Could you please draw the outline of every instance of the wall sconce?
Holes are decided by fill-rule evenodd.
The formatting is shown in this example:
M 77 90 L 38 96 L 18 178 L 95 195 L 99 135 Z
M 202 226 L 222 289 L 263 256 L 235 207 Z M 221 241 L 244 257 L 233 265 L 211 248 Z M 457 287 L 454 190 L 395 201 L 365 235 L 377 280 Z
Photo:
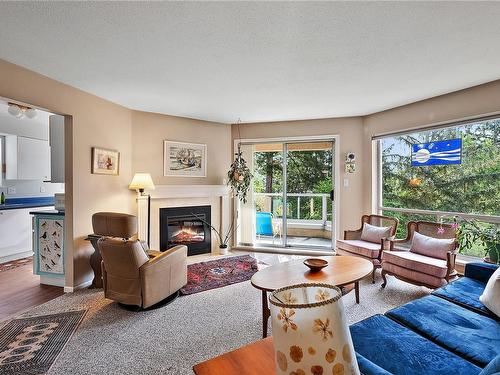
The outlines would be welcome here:
M 356 170 L 356 165 L 355 160 L 356 162 L 356 157 L 354 153 L 353 152 L 349 152 L 346 154 L 345 163 L 345 173 L 353 174 Z

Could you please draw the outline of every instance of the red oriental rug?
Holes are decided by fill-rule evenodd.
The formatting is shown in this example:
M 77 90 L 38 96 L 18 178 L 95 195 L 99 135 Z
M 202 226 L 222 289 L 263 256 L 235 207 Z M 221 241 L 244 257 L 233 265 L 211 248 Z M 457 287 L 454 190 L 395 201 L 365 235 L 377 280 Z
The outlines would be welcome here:
M 188 283 L 179 291 L 183 295 L 187 295 L 218 288 L 237 283 L 249 280 L 258 269 L 256 259 L 248 255 L 231 257 L 188 265 Z

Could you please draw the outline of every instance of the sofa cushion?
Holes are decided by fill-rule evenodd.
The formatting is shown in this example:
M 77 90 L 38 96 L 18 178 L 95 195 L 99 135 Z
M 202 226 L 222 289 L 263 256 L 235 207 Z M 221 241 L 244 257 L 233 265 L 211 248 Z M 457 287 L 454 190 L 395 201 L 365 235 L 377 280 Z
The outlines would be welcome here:
M 337 240 L 337 248 L 347 251 L 354 254 L 361 255 L 368 258 L 378 258 L 381 247 L 380 243 L 377 244 L 361 240 Z
M 361 373 L 361 374 L 366 375 L 394 375 L 393 374 L 387 371 L 368 360 L 356 352 L 356 357 Z
M 405 304 L 386 313 L 387 316 L 399 322 L 462 357 L 482 367 L 486 366 L 500 351 L 500 324 L 495 320 L 476 313 L 436 296 L 430 295 Z
M 500 354 L 499 354 L 481 371 L 480 375 L 498 375 L 500 372 Z
M 498 268 L 493 274 L 488 281 L 485 288 L 483 294 L 478 299 L 492 312 L 498 317 L 500 317 L 500 268 Z
M 382 315 L 376 315 L 350 326 L 355 351 L 369 361 L 389 372 L 395 374 L 415 375 L 430 374 L 452 374 L 457 375 L 462 374 L 472 375 L 477 374 L 482 370 L 470 362 L 428 340 L 409 329 Z M 371 374 L 370 368 L 364 368 L 364 363 L 359 362 L 361 373 Z
M 361 240 L 370 242 L 380 244 L 382 239 L 390 238 L 391 234 L 392 227 L 380 227 L 368 224 L 369 223 L 363 223 L 362 231 L 361 236 Z
M 465 266 L 465 276 L 469 278 L 475 279 L 484 283 L 485 284 L 487 283 L 491 276 L 499 267 L 498 265 L 482 262 L 475 262 L 473 263 L 467 263 Z
M 455 239 L 439 239 L 423 235 L 415 231 L 413 234 L 411 247 L 409 252 L 411 252 L 427 256 L 447 260 L 447 253 L 455 249 Z
M 483 292 L 485 287 L 485 283 L 468 277 L 462 277 L 434 291 L 432 294 L 450 301 L 476 312 L 487 316 L 494 317 L 494 315 L 480 302 L 479 297 Z
M 447 283 L 445 279 L 437 277 L 420 272 L 409 269 L 387 262 L 382 261 L 382 270 L 385 270 L 391 274 L 395 275 L 400 276 L 408 281 L 413 281 L 417 284 L 420 284 L 428 286 L 432 288 L 439 288 Z
M 445 278 L 447 271 L 447 264 L 445 260 L 429 257 L 412 252 L 400 251 L 384 251 L 382 255 L 382 261 L 391 263 L 396 265 L 440 278 Z

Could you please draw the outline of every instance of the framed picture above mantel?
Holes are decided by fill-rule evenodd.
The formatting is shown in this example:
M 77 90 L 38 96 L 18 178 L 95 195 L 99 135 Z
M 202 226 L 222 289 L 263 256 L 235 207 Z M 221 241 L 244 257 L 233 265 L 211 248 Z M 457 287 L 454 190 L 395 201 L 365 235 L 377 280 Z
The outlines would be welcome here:
M 207 144 L 188 143 L 164 140 L 164 176 L 179 177 L 206 177 L 207 157 Z
M 119 169 L 120 155 L 119 151 L 95 147 L 92 147 L 91 153 L 92 157 L 91 166 L 91 174 L 119 175 Z

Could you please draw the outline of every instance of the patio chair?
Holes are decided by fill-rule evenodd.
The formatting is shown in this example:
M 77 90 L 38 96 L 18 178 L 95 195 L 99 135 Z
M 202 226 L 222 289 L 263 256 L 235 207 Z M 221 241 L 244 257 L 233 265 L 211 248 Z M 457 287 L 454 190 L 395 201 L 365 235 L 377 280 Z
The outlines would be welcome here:
M 344 240 L 337 240 L 336 247 L 336 251 L 337 255 L 346 255 L 362 257 L 372 262 L 374 266 L 372 274 L 372 282 L 375 283 L 375 275 L 376 269 L 381 267 L 381 254 L 384 249 L 389 249 L 390 245 L 389 240 L 395 236 L 398 224 L 398 219 L 390 217 L 378 215 L 363 215 L 361 219 L 361 228 L 354 230 L 350 230 L 344 231 Z
M 281 227 L 275 228 L 273 221 L 273 217 L 272 213 L 268 212 L 256 212 L 256 233 L 257 237 L 264 236 L 268 236 L 273 238 L 273 244 L 277 234 L 281 237 Z
M 383 289 L 387 284 L 387 275 L 391 275 L 399 279 L 415 285 L 424 286 L 433 289 L 441 287 L 457 277 L 457 273 L 455 269 L 455 261 L 458 245 L 456 238 L 456 229 L 451 225 L 425 221 L 410 221 L 407 225 L 408 230 L 406 239 L 390 241 L 390 251 L 384 251 L 382 257 L 382 265 Z

